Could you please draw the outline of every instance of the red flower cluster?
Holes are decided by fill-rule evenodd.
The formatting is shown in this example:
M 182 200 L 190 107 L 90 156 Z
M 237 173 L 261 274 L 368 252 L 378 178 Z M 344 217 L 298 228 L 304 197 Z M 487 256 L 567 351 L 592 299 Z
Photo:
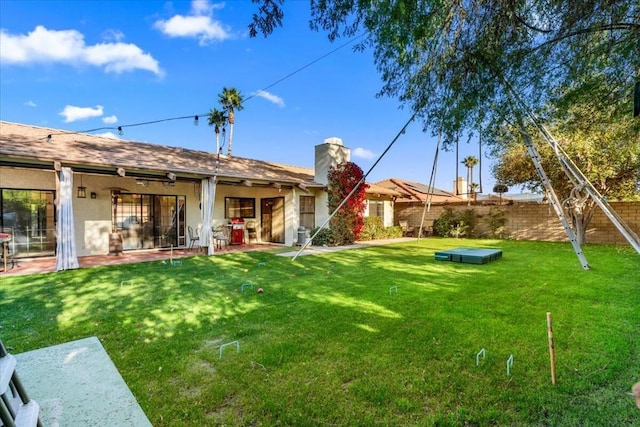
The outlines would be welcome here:
M 368 186 L 363 179 L 364 174 L 361 168 L 354 163 L 350 162 L 345 162 L 331 168 L 328 174 L 328 207 L 332 213 L 362 180 L 362 182 L 356 190 L 332 219 L 330 225 L 333 232 L 335 244 L 339 245 L 352 243 L 359 239 L 361 231 L 364 225 L 364 216 L 366 189 Z

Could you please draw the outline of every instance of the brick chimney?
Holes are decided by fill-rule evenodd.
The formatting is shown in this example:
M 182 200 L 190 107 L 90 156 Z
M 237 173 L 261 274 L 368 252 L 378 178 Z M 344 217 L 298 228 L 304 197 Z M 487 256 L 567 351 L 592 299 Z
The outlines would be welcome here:
M 319 183 L 328 184 L 328 175 L 329 169 L 341 163 L 350 161 L 350 149 L 344 146 L 342 140 L 336 137 L 332 137 L 324 140 L 324 143 L 315 146 L 315 176 L 314 180 Z

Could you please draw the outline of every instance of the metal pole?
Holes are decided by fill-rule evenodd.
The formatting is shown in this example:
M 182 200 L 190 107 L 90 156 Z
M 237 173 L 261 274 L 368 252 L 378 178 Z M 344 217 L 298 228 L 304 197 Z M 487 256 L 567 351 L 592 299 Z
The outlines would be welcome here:
M 424 205 L 418 236 L 418 240 L 421 238 L 426 212 L 430 212 L 430 208 L 434 189 L 435 185 L 435 179 L 437 168 L 437 164 L 442 131 L 441 128 L 438 137 L 432 170 L 429 182 L 427 197 L 425 201 L 425 207 Z
M 583 187 L 613 224 L 637 252 L 640 253 L 640 238 L 616 212 L 612 209 L 593 185 L 566 153 L 536 116 L 527 106 L 520 95 L 509 83 L 502 75 L 502 78 L 507 88 L 513 94 L 523 110 L 543 136 L 543 138 L 553 150 L 565 173 L 575 187 Z
M 363 176 L 360 181 L 356 184 L 352 190 L 317 230 L 310 239 L 309 238 L 292 259 L 293 262 L 313 240 L 328 223 L 333 217 L 342 207 L 353 194 L 354 194 L 361 184 L 365 182 L 366 178 L 377 165 L 399 138 L 403 134 L 404 134 L 408 125 L 415 119 L 417 112 L 414 112 L 410 119 L 405 124 L 377 160 Z
M 547 324 L 548 340 L 550 356 L 551 380 L 553 385 L 557 384 L 556 383 L 556 375 L 555 354 L 555 350 L 553 338 L 552 321 L 551 313 L 548 311 L 546 315 L 547 319 Z

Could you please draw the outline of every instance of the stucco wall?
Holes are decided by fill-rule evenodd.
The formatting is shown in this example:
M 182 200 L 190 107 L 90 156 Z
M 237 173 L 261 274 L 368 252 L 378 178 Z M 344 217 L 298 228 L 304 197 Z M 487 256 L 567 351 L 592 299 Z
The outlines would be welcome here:
M 108 253 L 108 238 L 111 228 L 112 205 L 110 187 L 120 187 L 126 189 L 125 193 L 152 194 L 186 196 L 185 214 L 186 225 L 195 229 L 201 225 L 200 198 L 200 184 L 193 182 L 176 182 L 174 186 L 167 187 L 161 182 L 149 181 L 147 186 L 137 185 L 136 178 L 82 174 L 82 185 L 86 188 L 87 198 L 79 199 L 73 194 L 76 245 L 78 256 L 104 254 Z M 217 185 L 212 224 L 213 227 L 229 222 L 225 217 L 225 197 L 243 197 L 254 198 L 256 207 L 255 218 L 250 218 L 257 224 L 257 237 L 260 242 L 260 203 L 262 198 L 285 197 L 285 245 L 292 246 L 297 238 L 297 230 L 299 223 L 298 195 L 303 194 L 301 190 L 280 190 L 269 187 L 249 187 L 237 185 Z M 14 189 L 55 190 L 55 175 L 53 171 L 13 168 L 0 168 L 0 187 Z M 322 191 L 311 191 L 305 194 L 316 196 L 316 221 L 318 225 L 327 217 L 326 193 Z M 74 175 L 74 188 L 80 185 L 79 173 Z M 91 198 L 91 192 L 96 192 L 96 199 Z
M 490 230 L 486 223 L 490 213 L 499 210 L 504 212 L 507 222 L 503 236 L 521 240 L 568 241 L 566 234 L 551 205 L 524 203 L 520 204 L 497 206 L 472 206 L 462 205 L 448 206 L 455 210 L 473 209 L 479 216 L 477 229 L 480 235 L 488 235 Z M 610 244 L 629 244 L 624 237 L 598 207 L 596 212 L 587 229 L 586 236 L 587 243 Z M 640 233 L 640 202 L 611 202 L 611 206 L 636 233 Z M 413 227 L 419 227 L 424 207 L 420 204 L 414 204 L 396 203 L 395 212 L 396 225 L 399 220 L 407 220 Z M 437 205 L 432 207 L 425 217 L 425 226 L 431 226 L 444 210 L 444 206 Z

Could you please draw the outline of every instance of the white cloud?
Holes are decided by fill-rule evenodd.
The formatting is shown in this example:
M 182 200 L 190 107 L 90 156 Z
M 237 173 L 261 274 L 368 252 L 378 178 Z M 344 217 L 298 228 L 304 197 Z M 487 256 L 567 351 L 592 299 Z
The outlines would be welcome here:
M 371 159 L 375 158 L 375 154 L 371 151 L 367 149 L 360 147 L 356 147 L 352 152 L 353 156 L 358 158 L 367 159 Z
M 214 4 L 206 0 L 193 0 L 191 7 L 190 15 L 181 15 L 177 14 L 167 20 L 159 20 L 155 22 L 154 27 L 169 37 L 176 37 L 197 38 L 200 45 L 205 45 L 212 41 L 221 41 L 230 38 L 231 34 L 228 26 L 213 18 L 213 11 L 222 8 L 225 4 Z
M 278 96 L 265 91 L 260 90 L 262 91 L 253 92 L 252 95 L 255 96 L 260 97 L 280 107 L 281 108 L 285 107 L 285 103 L 283 99 L 282 98 Z
M 37 106 L 37 104 L 31 100 L 30 100 L 26 102 L 25 101 L 24 105 L 29 107 L 36 108 Z
M 220 9 L 224 7 L 224 3 L 220 3 L 216 4 L 212 3 L 208 0 L 193 0 L 191 6 L 191 10 L 193 15 L 209 15 L 216 9 Z
M 0 62 L 10 64 L 25 65 L 39 63 L 59 63 L 68 64 L 73 66 L 90 65 L 101 67 L 107 72 L 121 73 L 138 69 L 149 71 L 160 76 L 164 74 L 157 61 L 149 54 L 142 51 L 138 46 L 128 43 L 101 43 L 93 45 L 86 45 L 83 34 L 75 30 L 49 30 L 42 26 L 37 26 L 34 30 L 26 35 L 14 35 L 0 29 Z
M 104 40 L 111 41 L 119 42 L 123 40 L 125 37 L 124 32 L 123 34 L 120 30 L 112 29 L 107 29 L 103 34 L 103 36 Z
M 113 115 L 111 116 L 103 117 L 102 119 L 103 123 L 108 124 L 113 124 L 117 122 L 118 120 L 117 116 Z
M 103 106 L 97 104 L 95 108 L 87 107 L 80 107 L 68 105 L 58 114 L 65 117 L 64 123 L 68 123 L 80 120 L 82 120 L 94 117 L 99 117 L 103 115 Z
M 111 132 L 103 132 L 105 133 L 96 134 L 94 135 L 99 136 L 114 139 L 121 139 L 119 136 Z

